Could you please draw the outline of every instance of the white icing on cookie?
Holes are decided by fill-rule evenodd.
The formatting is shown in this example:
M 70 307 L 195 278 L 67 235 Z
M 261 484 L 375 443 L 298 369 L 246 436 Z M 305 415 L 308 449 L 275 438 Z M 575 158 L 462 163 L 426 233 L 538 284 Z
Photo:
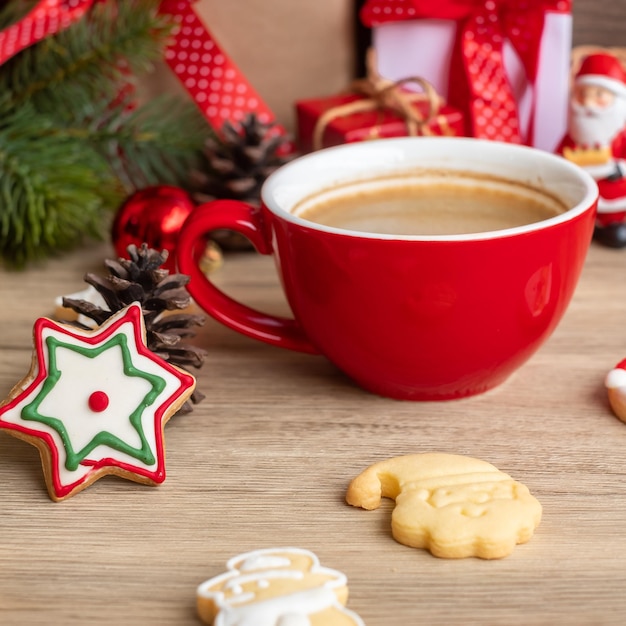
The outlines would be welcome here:
M 352 621 L 348 622 L 344 619 L 341 624 L 351 623 L 355 626 L 365 626 L 359 615 L 345 608 L 339 601 L 334 589 L 346 587 L 347 581 L 345 575 L 335 570 L 321 566 L 315 554 L 309 551 L 297 548 L 279 548 L 254 551 L 230 559 L 227 564 L 228 571 L 201 584 L 197 590 L 198 598 L 211 601 L 217 612 L 213 622 L 214 626 L 306 626 L 310 624 L 309 616 L 328 610 L 333 610 Z M 276 583 L 289 580 L 293 583 L 302 581 L 302 587 L 293 584 L 274 587 Z M 261 597 L 256 596 L 256 590 L 264 590 Z M 275 588 L 277 595 L 273 596 L 269 592 Z
M 37 359 L 32 375 L 23 381 L 18 397 L 3 408 L 0 414 L 0 426 L 13 426 L 15 430 L 47 441 L 51 454 L 53 482 L 59 497 L 86 478 L 99 465 L 114 466 L 145 475 L 156 482 L 162 482 L 164 475 L 162 433 L 163 419 L 167 409 L 175 398 L 191 393 L 193 378 L 167 364 L 148 350 L 143 342 L 143 320 L 140 304 L 134 304 L 115 315 L 95 331 L 84 330 L 52 322 L 43 318 L 36 322 L 35 340 Z
M 215 621 L 215 626 L 277 626 L 290 626 L 310 623 L 308 616 L 331 607 L 341 607 L 333 591 L 327 588 L 321 587 L 302 591 L 242 606 L 227 606 L 222 609 Z
M 63 309 L 63 297 L 75 300 L 84 300 L 93 304 L 104 310 L 110 310 L 102 295 L 91 285 L 90 285 L 83 290 L 68 295 L 55 298 L 55 304 L 58 309 Z M 76 319 L 80 323 L 89 328 L 95 328 L 97 325 L 94 320 L 84 315 L 78 314 Z
M 253 554 L 245 560 L 238 568 L 241 572 L 262 569 L 266 569 L 282 567 L 288 567 L 292 564 L 288 558 L 274 555 L 260 554 Z

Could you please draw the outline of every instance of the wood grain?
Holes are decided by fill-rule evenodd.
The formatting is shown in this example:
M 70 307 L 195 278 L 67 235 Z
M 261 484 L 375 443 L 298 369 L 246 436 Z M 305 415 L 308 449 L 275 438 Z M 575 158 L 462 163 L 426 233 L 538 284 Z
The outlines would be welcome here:
M 626 3 L 622 0 L 573 0 L 573 45 L 626 46 Z
M 626 354 L 626 253 L 593 246 L 571 307 L 549 342 L 516 374 L 498 390 L 471 399 L 441 403 L 412 403 L 384 399 L 360 390 L 323 358 L 288 352 L 251 341 L 209 320 L 196 339 L 209 352 L 197 385 L 207 396 L 191 415 L 174 417 L 165 428 L 168 478 L 158 489 L 108 477 L 62 504 L 48 500 L 36 449 L 0 432 L 0 623 L 14 626 L 48 624 L 195 624 L 195 586 L 222 571 L 228 557 L 250 549 L 288 545 L 314 549 L 324 564 L 347 573 L 351 592 L 349 605 L 371 626 L 396 624 L 465 625 L 622 624 L 626 615 L 626 542 L 622 539 L 626 521 L 626 426 L 610 413 L 602 383 L 605 373 Z M 544 518 L 533 539 L 504 560 L 488 562 L 475 559 L 448 562 L 396 543 L 390 536 L 391 502 L 371 512 L 348 507 L 343 500 L 348 481 L 371 463 L 397 454 L 437 451 L 471 455 L 488 461 L 527 485 L 544 506 Z M 98 270 L 110 251 L 105 245 L 73 254 L 22 274 L 0 273 L 0 395 L 4 396 L 29 368 L 34 317 L 52 313 L 54 297 L 81 289 L 84 271 Z M 270 258 L 249 254 L 229 256 L 217 279 L 228 292 L 261 309 L 287 313 Z
M 209 352 L 197 385 L 207 396 L 191 415 L 174 417 L 164 430 L 168 449 L 167 482 L 155 489 L 108 477 L 64 503 L 52 503 L 47 496 L 37 449 L 0 432 L 0 622 L 9 626 L 131 624 L 163 626 L 195 624 L 195 586 L 222 571 L 229 556 L 254 548 L 290 545 L 313 549 L 324 564 L 347 573 L 351 592 L 349 605 L 371 626 L 416 624 L 443 625 L 622 625 L 626 619 L 626 426 L 610 413 L 602 381 L 607 371 L 626 354 L 626 252 L 592 246 L 575 299 L 554 335 L 524 367 L 500 388 L 476 398 L 444 403 L 411 403 L 383 399 L 360 390 L 323 358 L 282 351 L 239 336 L 209 319 L 196 339 Z M 424 451 L 440 451 L 481 457 L 526 484 L 545 507 L 543 521 L 532 540 L 501 561 L 445 561 L 395 543 L 390 534 L 391 502 L 370 513 L 344 505 L 343 496 L 349 480 L 371 463 L 394 455 Z M 4 397 L 30 367 L 34 319 L 54 312 L 54 298 L 83 289 L 82 274 L 99 269 L 110 248 L 99 245 L 21 273 L 0 272 L 0 397 Z M 231 295 L 270 312 L 288 312 L 269 259 L 247 254 L 229 257 L 217 279 Z M 574 0 L 574 44 L 624 45 L 626 1 Z

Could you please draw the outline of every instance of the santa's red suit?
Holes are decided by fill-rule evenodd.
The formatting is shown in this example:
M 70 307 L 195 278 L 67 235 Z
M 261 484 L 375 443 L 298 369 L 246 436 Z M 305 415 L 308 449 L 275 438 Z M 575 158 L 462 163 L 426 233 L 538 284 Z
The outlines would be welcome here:
M 608 147 L 613 159 L 605 164 L 596 166 L 583 166 L 595 179 L 599 188 L 599 201 L 597 217 L 597 223 L 602 226 L 617 222 L 622 222 L 626 220 L 626 129 L 617 135 Z M 568 135 L 563 140 L 559 149 L 560 153 L 567 152 L 568 148 L 575 151 L 585 150 L 590 147 L 578 144 Z
M 595 105 L 574 95 L 571 102 L 568 132 L 558 149 L 559 152 L 588 171 L 594 178 L 598 184 L 600 195 L 598 206 L 597 225 L 603 227 L 626 221 L 626 73 L 617 59 L 612 55 L 604 53 L 597 53 L 589 56 L 584 60 L 574 80 L 574 89 L 589 87 L 609 91 L 613 99 L 610 105 Z

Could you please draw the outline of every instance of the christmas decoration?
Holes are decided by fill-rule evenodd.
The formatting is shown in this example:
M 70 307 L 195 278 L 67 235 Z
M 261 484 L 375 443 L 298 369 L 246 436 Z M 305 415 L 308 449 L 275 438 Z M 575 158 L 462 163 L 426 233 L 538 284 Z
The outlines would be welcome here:
M 31 372 L 15 387 L 9 399 L 0 406 L 0 428 L 17 437 L 23 439 L 39 448 L 49 493 L 53 500 L 62 500 L 82 490 L 104 475 L 113 474 L 141 483 L 158 484 L 165 480 L 163 428 L 168 419 L 196 385 L 192 376 L 167 363 L 146 348 L 141 308 L 139 304 L 132 304 L 111 317 L 95 330 L 84 331 L 43 318 L 37 320 L 34 331 L 35 351 Z
M 617 363 L 607 374 L 605 378 L 605 386 L 607 390 L 608 397 L 611 408 L 617 417 L 624 422 L 626 422 L 626 358 Z
M 165 98 L 138 105 L 134 87 L 137 77 L 149 70 L 153 61 L 161 57 L 176 24 L 171 15 L 158 12 L 160 0 L 140 0 L 136 2 L 72 0 L 48 0 L 36 3 L 13 0 L 5 4 L 0 17 L 0 105 L 0 188 L 0 261 L 15 268 L 77 245 L 86 237 L 103 237 L 111 211 L 127 194 L 151 184 L 186 184 L 209 128 L 192 103 Z
M 175 249 L 180 228 L 195 206 L 189 194 L 183 189 L 172 186 L 161 185 L 142 189 L 129 196 L 117 213 L 112 228 L 112 240 L 118 255 L 123 257 L 131 244 L 138 246 L 145 242 L 150 248 L 168 251 L 169 255 L 163 267 L 170 271 L 175 271 Z
M 147 347 L 158 356 L 169 363 L 185 369 L 202 367 L 206 351 L 181 340 L 194 337 L 192 327 L 203 325 L 205 317 L 185 312 L 172 314 L 167 312 L 184 310 L 191 304 L 191 299 L 185 287 L 189 280 L 188 275 L 172 274 L 162 266 L 168 258 L 168 251 L 158 252 L 144 244 L 140 247 L 130 244 L 128 248 L 129 259 L 106 260 L 104 264 L 108 271 L 108 275 L 100 276 L 93 273 L 86 274 L 85 281 L 96 289 L 106 303 L 105 308 L 86 300 L 63 298 L 63 306 L 94 321 L 96 325 L 103 324 L 113 315 L 133 302 L 141 303 L 146 329 Z M 194 404 L 201 401 L 204 396 L 195 390 L 190 400 Z M 188 402 L 181 408 L 182 413 L 193 410 Z
M 170 14 L 179 27 L 178 33 L 165 53 L 166 61 L 199 108 L 213 129 L 218 129 L 228 121 L 241 122 L 248 113 L 253 113 L 264 123 L 275 123 L 275 116 L 263 99 L 250 83 L 193 9 L 193 0 L 163 0 L 160 11 Z M 273 130 L 278 134 L 286 134 L 285 129 L 277 123 Z
M 367 0 L 361 12 L 362 23 L 372 28 L 372 42 L 378 53 L 380 72 L 392 81 L 415 73 L 431 82 L 448 103 L 464 112 L 469 134 L 476 137 L 519 143 L 526 143 L 551 151 L 555 149 L 565 129 L 567 109 L 568 75 L 572 33 L 571 0 L 477 0 L 465 1 L 443 0 L 434 3 L 429 0 Z
M 195 200 L 200 203 L 218 199 L 236 199 L 255 206 L 260 206 L 260 192 L 263 182 L 273 171 L 293 158 L 291 139 L 285 134 L 275 132 L 275 124 L 262 122 L 259 116 L 254 113 L 250 113 L 237 125 L 227 121 L 223 124 L 220 136 L 210 137 L 206 140 L 204 151 L 205 168 L 194 171 L 192 175 L 196 188 L 194 195 Z M 246 249 L 252 247 L 246 238 L 231 231 L 216 231 L 211 236 L 223 249 Z
M 387 80 L 378 73 L 374 51 L 370 50 L 367 55 L 367 77 L 353 82 L 349 89 L 351 93 L 325 98 L 301 101 L 296 103 L 299 148 L 304 152 L 339 144 L 372 139 L 408 135 L 464 135 L 464 124 L 461 112 L 445 104 L 429 82 L 416 76 L 396 81 Z M 422 91 L 418 93 L 406 91 L 405 84 L 416 83 Z
M 626 50 L 609 51 L 584 47 L 573 51 L 575 71 L 570 102 L 570 112 L 567 133 L 558 149 L 565 157 L 585 169 L 596 179 L 599 189 L 598 209 L 594 239 L 600 243 L 615 248 L 626 248 L 626 71 L 623 64 L 626 60 Z
M 123 203 L 114 220 L 112 230 L 112 241 L 119 256 L 125 256 L 129 245 L 141 246 L 144 242 L 151 248 L 168 251 L 168 256 L 163 268 L 174 272 L 176 268 L 175 252 L 180 228 L 195 206 L 189 194 L 183 189 L 172 186 L 161 185 L 143 189 L 134 193 Z M 210 240 L 207 244 L 204 253 L 199 262 L 204 273 L 209 274 L 222 265 L 222 251 L 214 241 Z

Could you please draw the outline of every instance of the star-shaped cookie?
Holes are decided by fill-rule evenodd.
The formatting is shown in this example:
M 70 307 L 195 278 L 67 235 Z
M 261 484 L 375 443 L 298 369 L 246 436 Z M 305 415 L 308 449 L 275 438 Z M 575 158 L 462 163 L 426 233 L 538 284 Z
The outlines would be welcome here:
M 141 306 L 135 303 L 114 315 L 96 330 L 83 330 L 40 317 L 34 325 L 34 351 L 31 371 L 13 389 L 8 397 L 0 406 L 0 428 L 38 447 L 50 496 L 55 501 L 63 500 L 82 490 L 104 475 L 113 474 L 144 484 L 159 484 L 165 480 L 165 451 L 163 433 L 165 423 L 193 392 L 195 381 L 193 376 L 166 362 L 148 349 L 145 343 L 145 330 Z

